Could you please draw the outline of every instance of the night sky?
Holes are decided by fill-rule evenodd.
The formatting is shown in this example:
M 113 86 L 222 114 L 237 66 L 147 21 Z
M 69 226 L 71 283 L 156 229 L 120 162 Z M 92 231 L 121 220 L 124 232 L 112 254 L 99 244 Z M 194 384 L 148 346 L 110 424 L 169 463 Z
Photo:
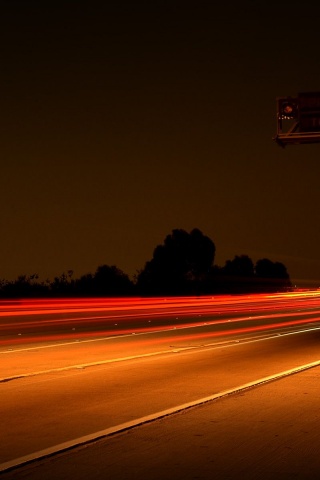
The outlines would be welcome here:
M 0 278 L 13 279 L 19 275 L 37 273 L 45 280 L 72 269 L 76 278 L 104 264 L 115 265 L 132 277 L 152 256 L 153 250 L 174 228 L 199 229 L 216 244 L 215 263 L 221 266 L 236 255 L 247 254 L 255 261 L 265 257 L 285 264 L 292 279 L 300 285 L 320 279 L 319 179 L 320 169 L 320 144 L 280 147 L 272 140 L 276 132 L 276 97 L 320 90 L 320 43 L 319 32 L 320 2 L 246 0 L 233 2 L 156 0 L 70 1 L 0 0 L 0 152 L 1 166 L 0 189 Z

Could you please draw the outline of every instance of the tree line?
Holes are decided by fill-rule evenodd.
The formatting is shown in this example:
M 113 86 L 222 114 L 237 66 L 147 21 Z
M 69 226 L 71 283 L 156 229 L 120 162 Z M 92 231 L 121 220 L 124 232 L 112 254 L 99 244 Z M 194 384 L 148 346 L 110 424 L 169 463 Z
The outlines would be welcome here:
M 143 269 L 139 270 L 133 279 L 114 265 L 100 265 L 94 273 L 88 273 L 78 278 L 74 278 L 72 269 L 51 280 L 40 281 L 37 274 L 19 276 L 15 281 L 0 280 L 0 298 L 55 297 L 136 296 L 204 295 L 209 294 L 274 292 L 285 291 L 291 289 L 291 282 L 285 265 L 279 262 L 274 262 L 266 258 L 260 259 L 254 264 L 250 257 L 246 255 L 237 255 L 231 260 L 227 260 L 224 266 L 220 267 L 214 264 L 216 248 L 214 242 L 198 229 L 194 229 L 189 233 L 182 229 L 175 229 L 165 238 L 164 243 L 155 247 L 151 261 L 147 261 Z

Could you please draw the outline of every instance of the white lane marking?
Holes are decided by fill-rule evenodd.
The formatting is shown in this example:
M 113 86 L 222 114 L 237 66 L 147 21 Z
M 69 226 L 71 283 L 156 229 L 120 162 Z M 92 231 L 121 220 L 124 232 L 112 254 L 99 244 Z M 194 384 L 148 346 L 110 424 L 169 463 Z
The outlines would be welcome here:
M 117 334 L 106 337 L 97 338 L 93 339 L 81 340 L 75 340 L 68 342 L 46 345 L 41 345 L 33 347 L 28 347 L 19 349 L 13 349 L 2 351 L 0 351 L 0 354 L 9 354 L 22 352 L 43 349 L 59 347 L 67 346 L 72 345 L 80 345 L 78 344 L 97 342 L 115 340 L 120 340 L 124 338 L 132 337 L 133 334 L 137 336 L 148 335 L 163 333 L 172 332 L 172 330 L 180 330 L 203 327 L 203 325 L 191 325 L 193 326 L 173 327 L 169 327 L 165 329 L 143 332 L 136 332 L 128 334 Z
M 14 376 L 0 378 L 0 383 L 4 383 L 15 380 L 52 373 L 56 373 L 76 369 L 83 369 L 91 367 L 104 365 L 113 363 L 122 362 L 144 358 L 169 354 L 174 353 L 197 353 L 198 349 L 209 351 L 221 348 L 231 347 L 273 339 L 296 334 L 304 333 L 316 330 L 320 330 L 320 326 L 315 328 L 301 330 L 279 334 L 277 333 L 272 335 L 255 337 L 254 339 L 246 338 L 240 340 L 236 339 L 231 339 L 226 341 L 185 347 L 174 347 L 174 350 L 166 350 L 131 356 L 115 358 L 88 363 L 71 365 L 63 367 L 14 375 Z
M 124 335 L 115 335 L 108 337 L 103 337 L 95 339 L 81 340 L 75 340 L 68 342 L 46 345 L 40 345 L 33 347 L 29 347 L 18 349 L 12 349 L 4 351 L 0 351 L 0 354 L 5 354 L 16 353 L 35 350 L 51 348 L 67 346 L 72 345 L 78 345 L 84 343 L 98 342 L 103 341 L 119 339 L 130 337 L 133 335 L 131 334 L 126 334 Z M 142 332 L 137 335 L 142 335 L 154 333 L 158 333 L 161 331 L 157 331 L 153 332 Z
M 8 471 L 25 465 L 29 463 L 55 455 L 59 453 L 73 449 L 82 445 L 91 443 L 145 424 L 153 422 L 157 420 L 180 412 L 198 406 L 220 399 L 227 396 L 283 378 L 315 367 L 320 366 L 320 360 L 299 366 L 279 373 L 261 378 L 221 392 L 164 410 L 127 422 L 87 435 L 38 451 L 10 461 L 0 464 L 0 472 Z
M 169 327 L 165 329 L 151 331 L 141 332 L 136 332 L 128 334 L 116 334 L 106 337 L 82 340 L 76 339 L 72 341 L 61 343 L 56 343 L 48 345 L 39 345 L 34 347 L 30 347 L 13 349 L 11 348 L 7 350 L 0 351 L 0 355 L 3 354 L 9 354 L 35 350 L 75 345 L 86 343 L 99 342 L 104 341 L 117 340 L 125 338 L 132 337 L 133 334 L 137 336 L 148 335 L 171 332 L 174 330 L 184 330 L 197 328 L 201 328 L 209 326 L 215 326 L 230 322 L 235 323 L 250 320 L 248 319 L 258 320 L 266 317 L 262 315 L 253 318 L 251 317 L 237 317 L 233 319 L 224 321 L 216 321 L 208 322 L 204 324 L 196 324 L 180 326 Z M 306 325 L 313 325 L 319 322 L 316 318 L 316 321 Z
M 112 336 L 83 340 L 75 340 L 68 342 L 46 345 L 39 345 L 39 346 L 14 349 L 0 351 L 0 354 L 9 354 L 22 352 L 43 349 L 59 347 L 67 346 L 72 345 L 77 345 L 85 343 L 99 342 L 104 341 L 117 340 L 125 338 L 132 337 L 133 333 L 127 334 L 123 334 L 119 334 L 111 335 Z M 134 335 L 138 336 L 147 335 L 151 335 L 155 334 L 171 332 L 174 330 L 182 330 L 196 328 L 202 328 L 203 326 L 214 325 L 217 323 L 212 321 L 211 323 L 205 324 L 190 325 L 178 327 L 169 327 L 165 329 L 149 331 L 145 332 L 135 332 Z M 247 317 L 242 320 L 247 320 Z
M 79 345 L 85 343 L 99 342 L 104 341 L 117 340 L 125 338 L 132 337 L 132 333 L 128 334 L 120 335 L 114 335 L 107 337 L 98 338 L 94 339 L 80 340 L 77 339 L 70 342 L 60 343 L 61 344 L 40 345 L 33 347 L 29 347 L 17 349 L 9 349 L 4 351 L 0 351 L 0 354 L 9 354 L 30 351 L 51 348 L 68 346 L 73 345 Z M 148 335 L 163 333 L 172 332 L 172 330 L 181 330 L 195 328 L 199 328 L 210 325 L 214 325 L 214 322 L 202 325 L 196 325 L 170 328 L 166 329 L 144 332 L 133 333 L 137 336 Z M 319 322 L 308 323 L 307 325 L 313 325 Z M 291 328 L 289 326 L 282 328 Z M 313 329 L 318 329 L 317 327 Z
M 102 365 L 112 363 L 121 362 L 130 360 L 143 358 L 166 354 L 174 352 L 172 350 L 166 350 L 144 354 L 132 356 L 115 358 L 94 362 L 83 364 L 69 365 L 69 366 L 52 369 L 43 370 L 41 371 L 31 372 L 24 374 L 18 374 L 14 376 L 8 377 L 0 378 L 0 383 L 8 382 L 8 381 L 40 375 L 44 374 L 60 372 L 67 371 L 73 369 L 82 369 L 90 367 Z M 192 346 L 188 347 L 183 347 L 179 348 L 179 352 L 180 351 L 197 348 Z
M 259 336 L 259 338 L 255 337 L 254 339 L 248 338 L 250 339 L 231 340 L 227 343 L 236 342 L 240 342 L 240 344 L 255 343 L 255 342 L 278 338 L 287 336 L 292 335 L 313 331 L 320 330 L 320 327 L 313 327 L 315 328 L 311 328 L 294 331 L 279 333 L 275 333 L 271 335 L 266 334 L 264 335 Z M 218 345 L 215 343 L 211 344 L 206 344 L 203 346 L 209 346 Z M 223 345 L 224 348 L 231 346 L 236 346 L 231 344 L 229 345 L 230 344 L 226 345 Z

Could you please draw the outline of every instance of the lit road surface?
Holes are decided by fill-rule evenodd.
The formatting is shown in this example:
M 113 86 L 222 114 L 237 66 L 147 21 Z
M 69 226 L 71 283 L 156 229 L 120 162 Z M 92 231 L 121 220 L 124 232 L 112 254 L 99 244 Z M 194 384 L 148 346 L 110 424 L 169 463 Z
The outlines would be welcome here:
M 1 418 L 0 463 L 9 462 L 29 454 L 149 415 L 212 395 L 267 376 L 320 360 L 320 290 L 310 292 L 302 292 L 274 295 L 265 295 L 144 299 L 103 299 L 8 301 L 0 301 L 0 360 Z

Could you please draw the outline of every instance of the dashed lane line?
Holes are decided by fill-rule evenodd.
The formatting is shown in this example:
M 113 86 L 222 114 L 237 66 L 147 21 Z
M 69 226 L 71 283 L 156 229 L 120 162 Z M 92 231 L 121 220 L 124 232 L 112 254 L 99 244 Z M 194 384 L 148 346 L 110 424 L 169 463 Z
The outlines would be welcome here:
M 12 376 L 0 378 L 0 383 L 4 383 L 12 381 L 46 374 L 62 372 L 77 369 L 81 369 L 115 363 L 163 355 L 175 353 L 195 351 L 200 349 L 205 350 L 212 350 L 220 348 L 224 348 L 273 339 L 280 338 L 291 335 L 310 332 L 316 330 L 320 330 L 320 327 L 316 327 L 309 329 L 305 329 L 292 332 L 278 333 L 266 336 L 260 336 L 253 339 L 251 338 L 247 338 L 207 344 L 183 347 L 173 347 L 172 349 L 131 356 L 115 358 L 82 364 L 70 365 L 63 367 L 49 369 L 14 375 Z
M 14 376 L 8 377 L 0 378 L 0 383 L 2 383 L 14 380 L 46 374 L 51 373 L 56 373 L 66 371 L 73 369 L 81 369 L 113 363 L 120 362 L 149 357 L 171 353 L 175 352 L 174 353 L 190 349 L 196 348 L 198 347 L 185 347 L 173 350 L 167 350 L 138 355 L 108 359 L 109 360 L 102 360 L 95 362 L 88 363 L 82 364 L 71 365 L 63 367 L 39 371 L 31 372 L 24 374 L 19 374 Z

